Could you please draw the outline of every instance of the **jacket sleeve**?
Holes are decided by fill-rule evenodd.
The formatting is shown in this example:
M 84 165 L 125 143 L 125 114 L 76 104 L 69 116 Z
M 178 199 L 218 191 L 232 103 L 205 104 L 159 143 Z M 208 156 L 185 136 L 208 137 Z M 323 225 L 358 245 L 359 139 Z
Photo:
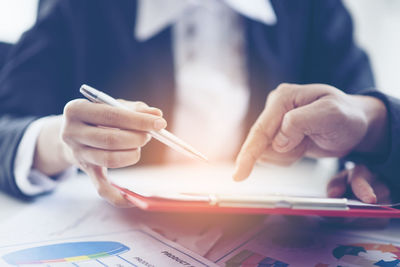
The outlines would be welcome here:
M 14 196 L 27 199 L 28 197 L 21 192 L 16 183 L 14 175 L 14 164 L 19 143 L 29 125 L 37 118 L 49 115 L 62 113 L 64 103 L 68 93 L 68 88 L 72 79 L 71 67 L 73 55 L 70 48 L 71 42 L 68 41 L 68 32 L 63 9 L 55 6 L 39 19 L 34 27 L 23 35 L 17 44 L 13 46 L 3 67 L 0 74 L 0 189 Z
M 382 148 L 383 153 L 379 155 L 370 155 L 354 153 L 351 153 L 343 159 L 363 164 L 369 167 L 374 173 L 378 174 L 380 178 L 384 179 L 388 184 L 391 189 L 393 198 L 400 201 L 400 194 L 398 193 L 400 188 L 400 120 L 400 100 L 375 90 L 369 90 L 361 92 L 359 94 L 372 96 L 381 100 L 385 105 L 387 110 L 388 132 L 386 146 L 388 147 Z
M 332 0 L 322 1 L 314 1 L 314 21 L 311 25 L 312 37 L 308 39 L 311 41 L 309 55 L 310 60 L 307 69 L 310 80 L 330 84 L 350 94 L 368 95 L 380 99 L 386 106 L 388 113 L 389 132 L 388 137 L 387 147 L 383 148 L 384 154 L 378 155 L 374 155 L 358 154 L 352 153 L 342 159 L 342 161 L 348 160 L 366 165 L 383 179 L 393 188 L 400 189 L 400 139 L 400 100 L 384 94 L 375 89 L 374 81 L 370 64 L 368 57 L 365 52 L 356 45 L 353 36 L 353 27 L 351 17 L 341 1 Z
M 17 151 L 18 146 L 21 139 L 25 130 L 28 126 L 35 118 L 33 117 L 29 117 L 19 118 L 7 115 L 0 116 L 0 153 L 1 157 L 0 164 L 0 189 L 5 192 L 11 195 L 24 199 L 28 199 L 29 197 L 22 193 L 16 184 L 14 176 L 14 164 L 15 158 Z
M 366 53 L 355 43 L 353 35 L 353 25 L 351 17 L 349 13 L 341 1 L 335 0 L 330 0 L 322 1 L 314 0 L 311 6 L 312 12 L 310 17 L 309 32 L 307 40 L 309 43 L 307 47 L 305 64 L 304 68 L 305 72 L 305 79 L 306 83 L 323 83 L 332 85 L 339 89 L 348 93 L 356 93 L 361 90 L 374 87 L 374 81 L 370 63 Z

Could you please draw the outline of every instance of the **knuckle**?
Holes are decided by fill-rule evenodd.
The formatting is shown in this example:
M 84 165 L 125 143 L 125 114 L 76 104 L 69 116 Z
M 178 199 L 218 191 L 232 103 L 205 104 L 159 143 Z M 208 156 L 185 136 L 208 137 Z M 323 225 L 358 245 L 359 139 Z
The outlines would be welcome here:
M 253 125 L 252 130 L 254 133 L 255 134 L 264 134 L 266 129 L 265 128 L 263 124 L 261 123 L 257 123 Z
M 83 103 L 86 101 L 78 98 L 67 103 L 64 107 L 63 113 L 67 119 L 70 119 L 78 115 Z
M 135 107 L 140 109 L 141 108 L 146 108 L 149 106 L 147 104 L 141 101 L 136 101 L 135 103 L 134 101 Z
M 287 90 L 287 88 L 291 87 L 291 84 L 287 83 L 282 83 L 278 85 L 277 90 Z
M 297 120 L 296 116 L 294 116 L 294 114 L 290 112 L 289 112 L 285 114 L 282 121 L 282 126 L 283 130 L 288 130 L 293 127 L 295 127 Z
M 137 125 L 139 129 L 143 130 L 152 129 L 153 123 L 153 121 L 148 119 L 147 118 L 143 116 L 144 117 L 139 117 L 137 120 Z
M 146 127 L 146 121 L 142 118 L 138 118 L 137 121 L 137 127 L 140 129 L 145 129 Z
M 288 95 L 293 94 L 294 91 L 296 87 L 292 84 L 285 83 L 281 83 L 277 88 L 270 92 L 270 93 L 267 98 L 266 105 L 270 103 L 278 102 L 282 102 L 285 106 L 285 104 L 288 105 L 288 103 L 286 103 Z
M 141 147 L 147 144 L 150 140 L 150 138 L 148 134 L 142 134 L 136 138 L 138 138 L 137 143 L 139 148 L 140 147 Z
M 76 105 L 75 102 L 76 104 L 75 100 L 68 102 L 64 107 L 63 113 L 67 116 L 73 113 Z
M 252 128 L 253 137 L 254 136 L 259 136 L 266 139 L 267 140 L 272 140 L 272 136 L 269 136 L 269 134 L 263 123 L 256 123 Z
M 292 91 L 293 90 L 293 86 L 290 84 L 286 83 L 282 83 L 273 91 L 275 91 L 275 95 L 276 94 L 279 96 L 287 94 L 287 93 Z
M 116 147 L 119 143 L 118 141 L 119 141 L 115 136 L 115 135 L 108 133 L 109 134 L 104 134 L 102 139 L 103 139 L 102 141 L 105 147 L 109 149 Z
M 102 165 L 109 168 L 118 168 L 120 163 L 120 160 L 116 153 L 109 152 L 105 152 L 103 158 L 103 163 Z
M 102 117 L 103 115 L 104 120 L 108 122 L 116 122 L 120 121 L 121 117 L 121 116 L 117 111 L 113 110 L 108 110 L 104 112 L 103 111 Z
M 268 96 L 267 99 L 266 104 L 267 104 L 271 101 L 273 101 L 278 98 L 278 93 L 279 95 L 278 89 L 274 89 L 276 90 L 271 91 Z
M 332 114 L 333 117 L 341 120 L 342 118 L 345 114 L 344 110 L 341 107 L 337 102 L 338 101 L 332 100 L 334 99 L 330 99 L 326 101 L 325 100 L 324 105 L 325 109 L 328 110 L 328 114 Z

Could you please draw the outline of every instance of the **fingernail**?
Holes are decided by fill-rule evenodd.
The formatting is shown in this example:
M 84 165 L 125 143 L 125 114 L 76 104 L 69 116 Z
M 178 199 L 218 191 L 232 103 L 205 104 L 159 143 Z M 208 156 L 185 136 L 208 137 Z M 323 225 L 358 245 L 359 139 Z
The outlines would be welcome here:
M 160 118 L 158 119 L 156 119 L 153 124 L 153 125 L 156 130 L 160 130 L 166 127 L 167 125 L 167 123 L 164 119 Z
M 161 110 L 157 108 L 151 107 L 146 107 L 143 111 L 151 113 L 155 113 L 162 114 Z
M 163 113 L 160 109 L 156 108 L 151 108 L 151 110 L 156 112 L 161 116 L 163 116 Z
M 238 182 L 246 179 L 247 178 L 243 173 L 243 164 L 247 163 L 246 162 L 243 158 L 242 159 L 237 161 L 233 176 L 234 181 Z
M 274 142 L 278 147 L 282 147 L 282 148 L 288 145 L 289 141 L 289 140 L 285 135 L 280 132 L 279 132 L 275 138 Z
M 236 174 L 233 175 L 233 179 L 235 182 L 239 182 L 242 181 L 242 178 L 241 178 Z
M 371 195 L 367 195 L 363 197 L 363 202 L 370 204 L 376 204 L 377 200 L 377 198 L 375 194 L 373 192 Z
M 150 134 L 146 134 L 146 141 L 145 142 L 146 144 L 151 140 L 152 136 Z
M 232 176 L 234 181 L 240 181 L 241 179 L 238 175 L 238 168 L 236 168 L 234 172 L 233 176 Z

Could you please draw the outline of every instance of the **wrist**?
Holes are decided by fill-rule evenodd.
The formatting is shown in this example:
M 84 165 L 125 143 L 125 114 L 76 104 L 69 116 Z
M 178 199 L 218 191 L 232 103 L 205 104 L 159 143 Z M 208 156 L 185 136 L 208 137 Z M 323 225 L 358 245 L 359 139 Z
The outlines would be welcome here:
M 353 152 L 360 153 L 364 153 L 376 155 L 384 154 L 387 148 L 388 137 L 388 131 L 387 110 L 385 105 L 380 99 L 370 96 L 358 96 L 353 96 L 357 104 L 363 112 L 366 121 L 367 127 L 366 133 L 363 138 L 360 142 L 353 150 Z
M 62 124 L 62 116 L 55 116 L 47 121 L 43 126 L 37 140 L 34 156 L 33 167 L 38 170 L 44 174 L 49 176 L 53 176 L 58 174 L 66 169 L 72 165 L 68 160 L 65 150 L 65 146 L 62 141 L 60 137 L 60 132 Z

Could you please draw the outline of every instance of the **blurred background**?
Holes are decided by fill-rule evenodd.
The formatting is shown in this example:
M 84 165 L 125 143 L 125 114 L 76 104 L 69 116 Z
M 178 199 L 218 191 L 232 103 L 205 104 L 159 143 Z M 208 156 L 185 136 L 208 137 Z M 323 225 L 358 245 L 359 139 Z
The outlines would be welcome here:
M 356 38 L 360 46 L 364 48 L 369 54 L 373 67 L 378 88 L 383 91 L 394 96 L 400 97 L 400 0 L 343 0 L 352 14 L 355 24 Z M 36 17 L 36 13 L 38 0 L 0 0 L 0 42 L 15 43 L 23 32 L 34 24 Z

